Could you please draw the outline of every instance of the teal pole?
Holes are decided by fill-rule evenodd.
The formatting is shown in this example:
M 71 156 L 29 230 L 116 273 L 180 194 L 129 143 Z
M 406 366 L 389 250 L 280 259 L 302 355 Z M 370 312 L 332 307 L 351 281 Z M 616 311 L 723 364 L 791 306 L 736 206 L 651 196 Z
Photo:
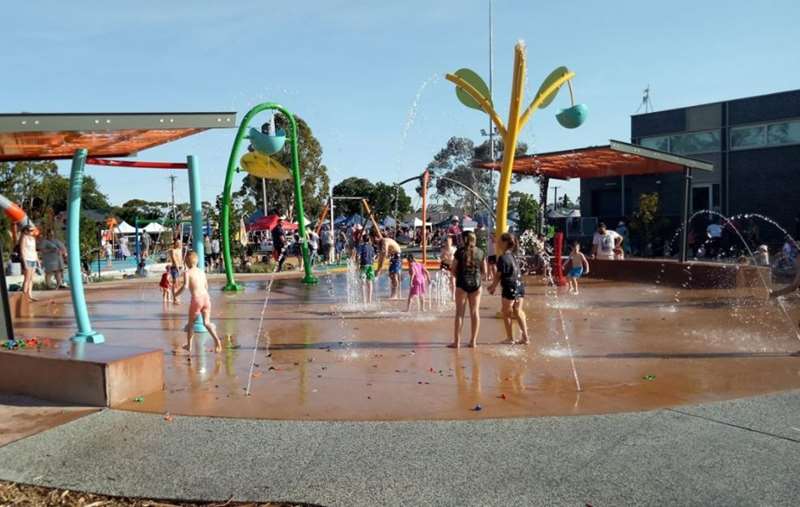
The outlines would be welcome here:
M 77 333 L 70 340 L 79 343 L 103 343 L 106 338 L 92 329 L 85 298 L 80 262 L 80 220 L 83 174 L 87 153 L 87 149 L 77 149 L 73 157 L 70 175 L 67 228 L 68 232 L 68 270 L 72 303 L 78 329 Z
M 205 270 L 202 211 L 202 203 L 200 195 L 200 184 L 199 165 L 195 156 L 189 155 L 187 158 L 187 164 L 189 180 L 190 198 L 190 203 L 192 219 L 193 242 L 192 246 L 193 250 L 198 256 L 198 263 L 197 265 L 200 270 Z M 207 331 L 202 320 L 202 316 L 197 316 L 194 325 L 194 331 L 201 333 Z

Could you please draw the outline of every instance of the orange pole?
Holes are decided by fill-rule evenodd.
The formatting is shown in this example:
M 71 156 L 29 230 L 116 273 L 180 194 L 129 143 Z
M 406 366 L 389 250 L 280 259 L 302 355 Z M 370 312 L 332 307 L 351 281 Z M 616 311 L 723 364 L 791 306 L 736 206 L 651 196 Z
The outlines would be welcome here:
M 318 236 L 319 234 L 324 221 L 327 216 L 329 209 L 327 203 L 324 207 L 322 212 L 319 218 L 315 231 Z
M 421 236 L 422 242 L 422 265 L 426 267 L 427 255 L 427 230 L 426 226 L 427 220 L 427 191 L 430 174 L 428 170 L 426 169 L 423 174 L 422 179 L 422 232 Z
M 377 235 L 378 239 L 382 239 L 383 237 L 380 231 L 380 229 L 370 208 L 366 199 L 362 199 L 362 203 L 364 207 L 366 212 L 369 216 L 375 230 L 375 235 Z

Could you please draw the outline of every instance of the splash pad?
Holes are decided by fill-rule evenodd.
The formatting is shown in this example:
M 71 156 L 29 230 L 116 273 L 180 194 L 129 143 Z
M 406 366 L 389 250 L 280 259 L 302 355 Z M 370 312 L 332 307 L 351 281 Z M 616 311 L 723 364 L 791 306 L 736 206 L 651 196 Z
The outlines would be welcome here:
M 208 351 L 210 340 L 192 357 L 173 353 L 183 342 L 184 307 L 163 306 L 147 287 L 129 285 L 89 291 L 86 296 L 98 329 L 112 345 L 158 347 L 164 351 L 165 391 L 117 405 L 127 410 L 176 414 L 278 419 L 359 420 L 462 419 L 610 413 L 643 410 L 742 397 L 800 387 L 797 352 L 800 342 L 788 333 L 784 316 L 754 288 L 681 289 L 664 284 L 586 279 L 580 296 L 553 295 L 539 276 L 527 277 L 526 307 L 533 343 L 530 347 L 502 345 L 502 321 L 494 318 L 500 299 L 483 294 L 480 347 L 455 352 L 445 347 L 452 337 L 452 311 L 444 300 L 427 313 L 404 313 L 405 301 L 383 301 L 366 308 L 348 300 L 347 274 L 320 274 L 321 284 L 308 287 L 298 278 L 283 277 L 274 280 L 258 347 L 252 352 L 268 280 L 265 276 L 242 278 L 247 291 L 232 294 L 221 291 L 222 279 L 212 280 L 213 314 L 222 335 L 232 335 L 231 346 L 218 355 Z M 72 319 L 68 297 L 31 308 L 30 317 L 17 319 L 18 334 L 69 338 Z M 383 276 L 376 287 L 376 294 L 388 295 L 388 282 Z M 581 388 L 577 391 L 570 361 L 574 361 Z M 788 310 L 797 320 L 800 308 L 790 301 Z

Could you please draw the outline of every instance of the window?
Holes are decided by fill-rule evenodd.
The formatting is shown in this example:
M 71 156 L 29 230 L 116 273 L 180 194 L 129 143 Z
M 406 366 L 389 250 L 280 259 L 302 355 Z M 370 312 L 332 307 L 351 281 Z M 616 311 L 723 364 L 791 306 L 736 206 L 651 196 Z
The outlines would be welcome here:
M 651 137 L 641 138 L 640 145 L 644 147 L 662 151 L 667 152 L 669 151 L 669 136 L 658 136 L 656 137 Z
M 720 151 L 720 130 L 709 130 L 711 131 L 696 132 L 671 136 L 669 142 L 671 152 L 683 155 L 690 154 L 716 152 Z
M 800 121 L 792 121 L 794 122 L 789 122 L 767 125 L 767 144 L 772 145 L 795 144 L 800 144 Z
M 743 149 L 762 146 L 766 143 L 766 130 L 764 125 L 760 125 L 758 126 L 754 126 L 731 128 L 730 137 L 730 145 L 731 149 Z

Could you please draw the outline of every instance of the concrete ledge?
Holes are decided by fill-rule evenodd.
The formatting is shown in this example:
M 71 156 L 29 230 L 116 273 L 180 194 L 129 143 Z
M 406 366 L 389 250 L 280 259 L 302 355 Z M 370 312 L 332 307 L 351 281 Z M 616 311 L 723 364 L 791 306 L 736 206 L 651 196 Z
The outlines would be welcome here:
M 54 347 L 46 348 L 35 348 L 0 352 L 0 393 L 7 394 L 24 395 L 50 401 L 101 407 L 116 406 L 133 398 L 162 390 L 164 385 L 164 363 L 163 350 L 92 344 L 77 344 L 59 340 Z
M 734 288 L 764 288 L 764 280 L 770 281 L 770 268 L 745 265 L 699 262 L 680 263 L 670 259 L 644 259 L 604 260 L 590 260 L 590 272 L 589 277 L 617 281 L 641 283 L 660 283 L 661 285 L 693 289 Z

